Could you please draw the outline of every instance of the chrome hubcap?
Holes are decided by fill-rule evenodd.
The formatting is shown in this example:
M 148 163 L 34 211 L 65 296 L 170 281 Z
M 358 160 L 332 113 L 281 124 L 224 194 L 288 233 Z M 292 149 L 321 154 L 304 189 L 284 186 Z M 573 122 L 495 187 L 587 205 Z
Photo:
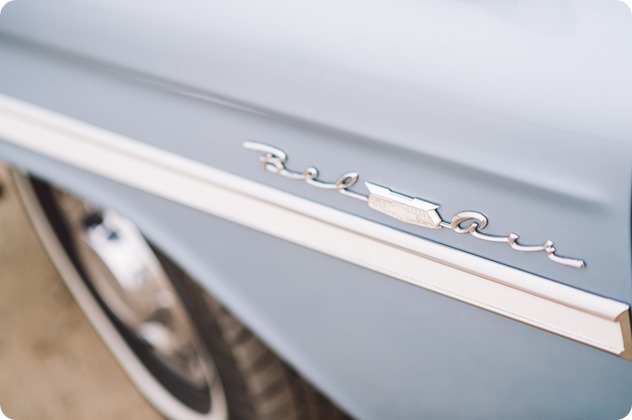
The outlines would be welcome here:
M 105 302 L 119 320 L 131 331 L 151 347 L 156 357 L 181 378 L 194 386 L 201 387 L 206 384 L 205 369 L 195 345 L 197 338 L 190 325 L 184 317 L 183 309 L 168 278 L 156 256 L 142 236 L 131 222 L 112 212 L 92 210 L 86 213 L 79 228 L 82 245 L 78 246 L 80 253 L 95 287 Z
M 201 413 L 208 412 L 214 418 L 212 406 L 217 403 L 216 398 L 222 399 L 220 406 L 225 406 L 225 396 L 213 363 L 202 344 L 202 340 L 194 327 L 184 306 L 155 252 L 132 222 L 112 211 L 98 209 L 90 204 L 66 193 L 55 191 L 56 200 L 65 216 L 78 258 L 97 295 L 119 323 L 159 361 L 161 374 L 167 371 L 170 378 L 200 392 L 208 397 L 203 409 L 198 405 L 192 409 Z

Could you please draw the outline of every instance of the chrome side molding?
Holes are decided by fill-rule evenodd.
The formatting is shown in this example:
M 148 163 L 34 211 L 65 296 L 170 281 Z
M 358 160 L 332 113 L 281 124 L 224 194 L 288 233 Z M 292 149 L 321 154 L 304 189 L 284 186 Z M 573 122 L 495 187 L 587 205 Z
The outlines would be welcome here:
M 518 242 L 520 236 L 513 232 L 505 236 L 491 235 L 483 231 L 488 223 L 487 217 L 482 213 L 475 211 L 464 211 L 457 214 L 448 222 L 442 219 L 438 211 L 439 205 L 420 198 L 408 196 L 371 182 L 364 182 L 370 194 L 365 195 L 349 189 L 356 185 L 360 176 L 357 172 L 349 172 L 342 175 L 334 182 L 326 182 L 319 179 L 319 170 L 312 165 L 301 172 L 289 170 L 286 165 L 289 157 L 286 152 L 274 146 L 258 142 L 248 141 L 243 143 L 243 148 L 264 153 L 260 158 L 263 168 L 268 171 L 295 180 L 302 180 L 313 186 L 320 188 L 334 189 L 343 194 L 359 200 L 366 201 L 371 208 L 403 222 L 433 229 L 448 228 L 459 234 L 469 234 L 484 241 L 507 244 L 514 250 L 522 252 L 545 252 L 548 258 L 554 262 L 570 267 L 581 269 L 585 267 L 584 260 L 558 256 L 553 241 L 547 240 L 541 245 L 523 245 Z
M 629 304 L 588 292 L 460 251 L 384 225 L 310 201 L 112 132 L 0 94 L 0 142 L 5 142 L 105 178 L 301 246 L 381 274 L 390 279 L 398 280 L 422 290 L 439 294 L 472 306 L 604 351 L 632 361 L 632 333 Z

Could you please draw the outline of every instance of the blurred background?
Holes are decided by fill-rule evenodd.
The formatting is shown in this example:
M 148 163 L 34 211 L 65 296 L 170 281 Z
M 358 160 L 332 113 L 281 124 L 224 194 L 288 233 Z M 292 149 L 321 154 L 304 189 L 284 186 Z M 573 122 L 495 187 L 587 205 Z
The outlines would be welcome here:
M 34 232 L 18 198 L 6 167 L 0 166 L 0 406 L 5 415 L 16 420 L 43 419 L 100 419 L 129 418 L 132 412 L 135 419 L 161 419 L 132 385 L 88 322 L 58 275 Z

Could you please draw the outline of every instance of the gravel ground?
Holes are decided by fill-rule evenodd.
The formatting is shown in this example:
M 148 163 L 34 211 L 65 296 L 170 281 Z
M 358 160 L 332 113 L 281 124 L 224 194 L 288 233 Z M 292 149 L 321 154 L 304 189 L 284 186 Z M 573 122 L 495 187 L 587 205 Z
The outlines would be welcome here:
M 159 419 L 160 417 L 133 387 L 84 316 L 56 272 L 36 236 L 18 200 L 6 168 L 0 167 L 0 406 L 6 415 L 15 420 L 42 419 Z

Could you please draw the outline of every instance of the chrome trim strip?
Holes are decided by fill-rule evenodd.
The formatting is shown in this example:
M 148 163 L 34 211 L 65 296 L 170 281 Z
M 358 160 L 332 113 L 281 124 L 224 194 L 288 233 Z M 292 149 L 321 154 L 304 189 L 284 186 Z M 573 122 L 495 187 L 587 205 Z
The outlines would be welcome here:
M 541 329 L 632 360 L 632 332 L 630 328 L 629 305 L 595 295 L 422 239 L 418 237 L 283 192 L 201 164 L 116 134 L 8 97 L 0 95 L 0 137 L 8 142 L 133 187 L 332 256 Z

